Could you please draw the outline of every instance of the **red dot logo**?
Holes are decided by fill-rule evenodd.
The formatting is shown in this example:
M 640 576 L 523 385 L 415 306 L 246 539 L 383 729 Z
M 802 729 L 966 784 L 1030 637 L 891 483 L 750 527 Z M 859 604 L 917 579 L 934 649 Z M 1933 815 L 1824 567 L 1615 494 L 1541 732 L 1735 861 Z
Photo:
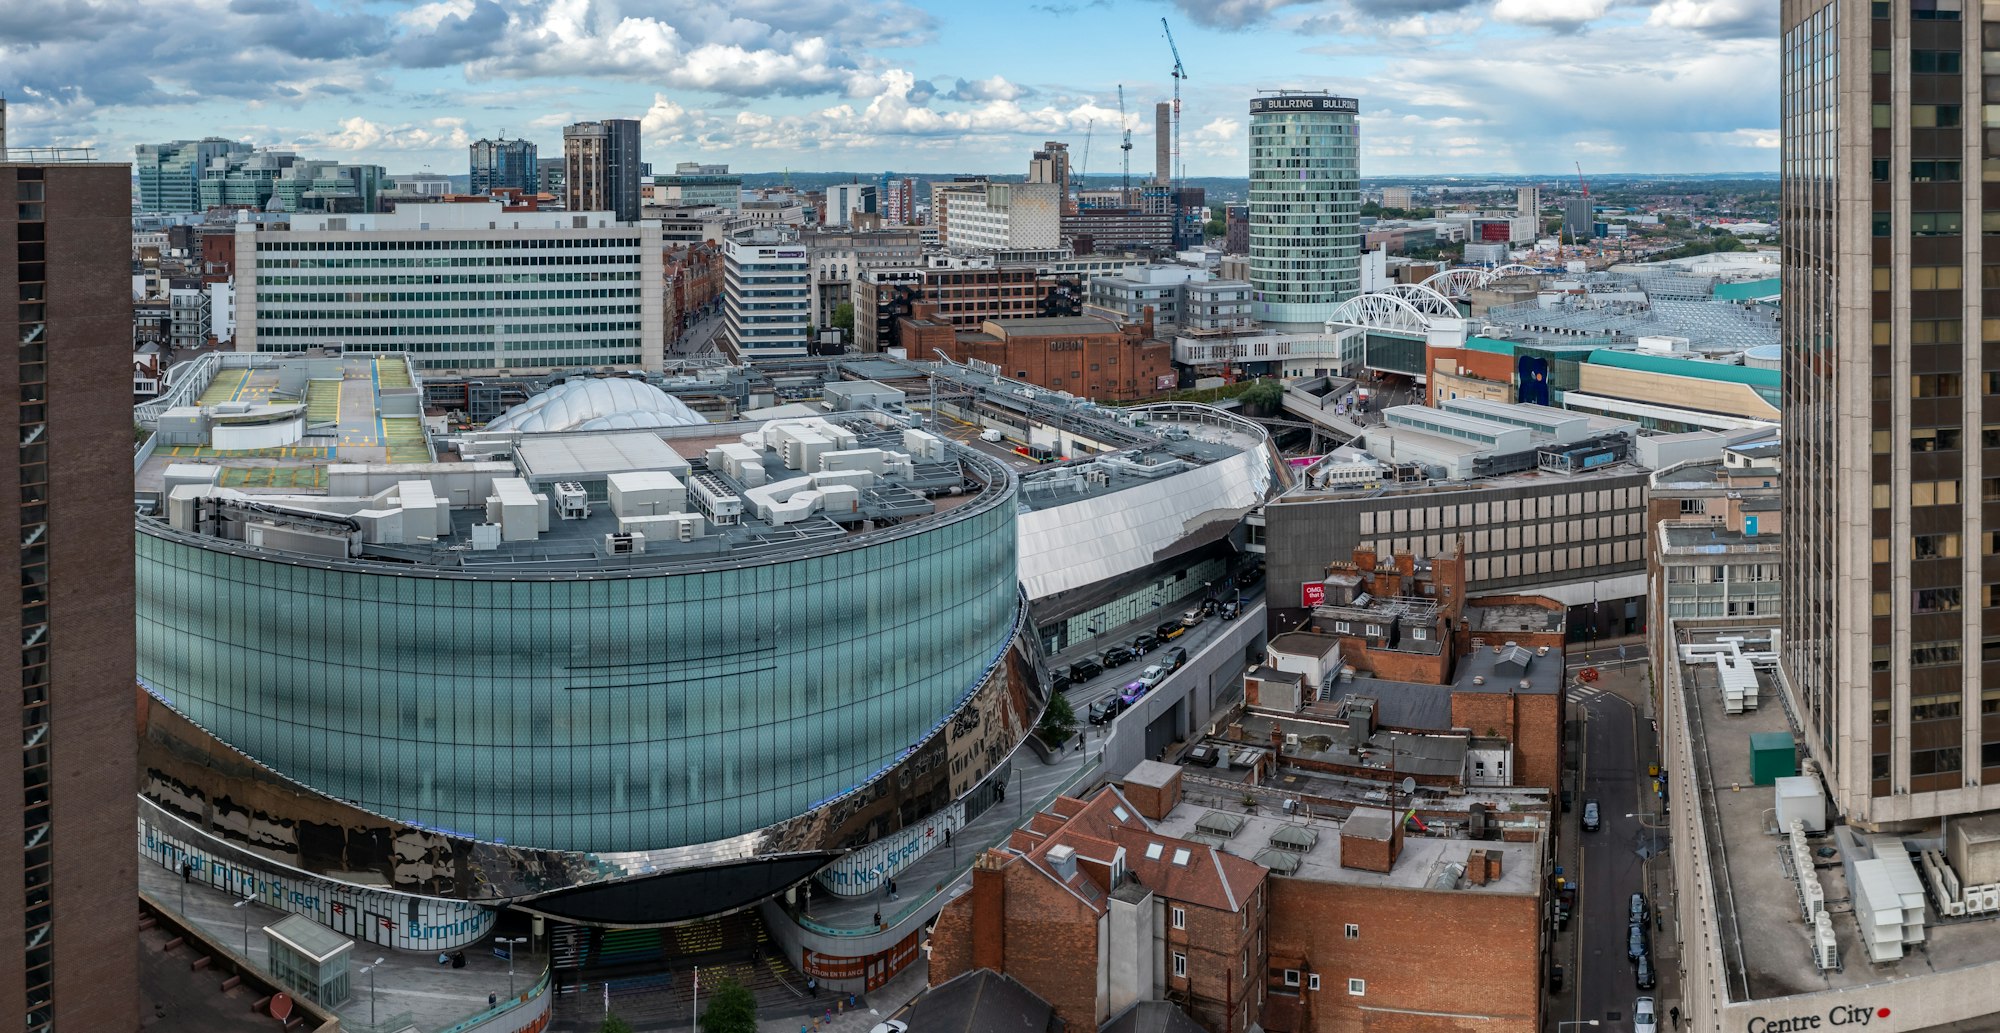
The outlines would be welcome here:
M 1878 1017 L 1887 1018 L 1891 1014 L 1891 1010 L 1885 1006 L 1877 1010 Z

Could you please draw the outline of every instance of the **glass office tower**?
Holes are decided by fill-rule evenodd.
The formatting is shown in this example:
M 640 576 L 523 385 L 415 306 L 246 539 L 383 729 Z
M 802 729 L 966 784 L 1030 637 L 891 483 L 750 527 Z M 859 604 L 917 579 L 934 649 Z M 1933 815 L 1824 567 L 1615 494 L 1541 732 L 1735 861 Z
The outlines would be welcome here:
M 1319 93 L 1284 92 L 1251 100 L 1249 257 L 1256 318 L 1266 323 L 1321 324 L 1339 303 L 1359 292 L 1358 100 Z

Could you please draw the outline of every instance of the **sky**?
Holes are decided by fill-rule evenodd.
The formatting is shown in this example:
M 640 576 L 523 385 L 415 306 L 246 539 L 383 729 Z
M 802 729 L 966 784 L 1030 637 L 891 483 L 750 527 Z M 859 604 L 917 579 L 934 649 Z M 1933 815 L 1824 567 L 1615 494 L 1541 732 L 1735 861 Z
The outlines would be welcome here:
M 213 135 L 406 172 L 465 173 L 469 141 L 502 134 L 536 140 L 544 157 L 559 156 L 562 124 L 613 116 L 643 120 L 642 156 L 663 173 L 676 161 L 728 162 L 738 170 L 1025 172 L 1029 151 L 1045 139 L 1069 142 L 1073 163 L 1096 175 L 1119 171 L 1117 87 L 1124 87 L 1135 177 L 1154 171 L 1153 103 L 1172 97 L 1172 57 L 1160 20 L 1169 22 L 1184 64 L 1181 163 L 1187 176 L 1244 176 L 1248 101 L 1264 89 L 1324 89 L 1361 100 L 1362 176 L 1594 172 L 1768 172 L 1777 168 L 1777 0 L 574 0 L 38 0 L 0 3 L 0 96 L 7 98 L 9 145 L 95 146 L 104 157 L 128 161 L 135 144 Z

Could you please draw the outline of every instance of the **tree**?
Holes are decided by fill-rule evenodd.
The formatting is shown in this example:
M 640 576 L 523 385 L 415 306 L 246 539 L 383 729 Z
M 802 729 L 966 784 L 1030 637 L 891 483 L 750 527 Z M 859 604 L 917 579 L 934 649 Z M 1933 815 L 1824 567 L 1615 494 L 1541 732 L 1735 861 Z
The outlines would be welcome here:
M 757 1033 L 757 1004 L 752 992 L 732 978 L 725 977 L 715 985 L 700 1019 L 702 1033 Z
M 1253 408 L 1261 412 L 1273 411 L 1281 405 L 1283 394 L 1283 387 L 1274 380 L 1260 380 L 1243 392 L 1239 397 L 1242 404 L 1247 408 Z
M 1225 237 L 1227 233 L 1227 224 L 1225 219 L 1217 218 L 1206 223 L 1204 228 L 1207 237 Z
M 614 1014 L 606 1016 L 601 1025 L 599 1033 L 634 1033 L 632 1027 L 624 1020 Z
M 831 318 L 831 326 L 840 330 L 851 333 L 854 327 L 854 306 L 848 302 L 842 302 L 837 305 Z
M 1036 734 L 1045 742 L 1053 746 L 1063 744 L 1076 730 L 1076 715 L 1066 696 L 1057 693 L 1045 711 Z

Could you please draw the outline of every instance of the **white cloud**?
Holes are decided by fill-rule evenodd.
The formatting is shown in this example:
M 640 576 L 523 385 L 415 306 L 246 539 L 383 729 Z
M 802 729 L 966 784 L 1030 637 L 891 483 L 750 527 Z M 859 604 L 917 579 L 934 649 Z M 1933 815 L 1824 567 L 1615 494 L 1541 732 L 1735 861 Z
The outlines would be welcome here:
M 1778 7 L 1767 0 L 1662 0 L 1649 14 L 1647 25 L 1655 27 L 1695 31 L 1710 35 L 1746 37 L 1756 35 L 1776 35 Z
M 1501 21 L 1548 28 L 1558 31 L 1575 31 L 1605 15 L 1611 0 L 1498 0 L 1493 9 L 1493 17 Z
M 301 145 L 342 152 L 389 151 L 419 151 L 449 148 L 462 150 L 471 144 L 472 138 L 465 130 L 463 120 L 456 118 L 438 118 L 422 124 L 381 125 L 359 116 L 342 119 L 336 132 L 301 137 L 297 142 Z

